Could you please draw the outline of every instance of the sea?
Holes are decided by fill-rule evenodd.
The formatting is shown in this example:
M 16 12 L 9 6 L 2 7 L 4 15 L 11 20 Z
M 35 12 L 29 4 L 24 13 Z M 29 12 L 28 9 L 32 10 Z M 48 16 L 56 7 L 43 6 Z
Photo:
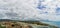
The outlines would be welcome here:
M 52 25 L 54 25 L 60 28 L 60 21 L 42 21 L 40 22 L 46 23 Z

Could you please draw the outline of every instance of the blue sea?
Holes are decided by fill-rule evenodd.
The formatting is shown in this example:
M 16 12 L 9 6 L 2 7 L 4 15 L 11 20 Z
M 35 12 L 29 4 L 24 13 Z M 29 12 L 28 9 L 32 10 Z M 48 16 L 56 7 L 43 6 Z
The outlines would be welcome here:
M 54 25 L 60 28 L 60 21 L 43 21 L 41 22 L 49 24 Z

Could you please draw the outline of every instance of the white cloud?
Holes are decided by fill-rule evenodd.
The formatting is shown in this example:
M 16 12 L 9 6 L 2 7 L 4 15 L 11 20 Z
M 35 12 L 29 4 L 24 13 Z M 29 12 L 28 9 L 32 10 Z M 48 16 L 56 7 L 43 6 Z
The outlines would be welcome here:
M 5 14 L 5 13 L 7 13 L 7 12 L 10 13 L 11 12 L 11 9 L 14 13 L 17 13 L 19 16 L 17 16 L 19 19 L 23 19 L 24 18 L 24 19 L 30 19 L 30 18 L 36 19 L 36 20 L 47 20 L 47 19 L 51 21 L 59 21 L 60 19 L 59 18 L 60 18 L 60 16 L 55 15 L 56 13 L 55 13 L 55 9 L 56 7 L 55 7 L 56 5 L 54 4 L 54 6 L 52 6 L 53 3 L 51 2 L 51 3 L 47 2 L 45 2 L 50 4 L 44 4 L 47 5 L 47 8 L 43 10 L 38 10 L 36 7 L 37 7 L 37 4 L 38 4 L 38 0 L 11 0 L 9 1 L 9 0 L 4 1 L 4 0 L 2 1 L 2 0 L 0 0 L 1 2 L 0 2 L 0 7 L 4 7 L 5 9 L 8 9 L 3 11 L 1 8 L 2 11 L 0 13 L 4 14 L 5 15 L 5 17 L 3 17 L 7 19 L 8 18 L 8 19 L 11 19 L 11 17 L 7 17 Z M 43 12 L 48 12 L 47 14 Z M 40 13 L 42 13 L 41 15 Z M 51 8 L 49 9 L 49 8 Z M 13 10 L 12 9 L 13 9 Z M 3 12 L 3 13 L 2 12 Z M 2 19 L 3 19 L 3 18 Z

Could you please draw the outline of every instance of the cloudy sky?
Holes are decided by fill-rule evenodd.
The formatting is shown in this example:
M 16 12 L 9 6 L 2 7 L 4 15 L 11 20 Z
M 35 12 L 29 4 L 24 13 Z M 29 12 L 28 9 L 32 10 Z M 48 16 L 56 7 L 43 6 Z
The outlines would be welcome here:
M 27 20 L 33 19 L 38 20 L 44 20 L 55 21 L 59 21 L 60 19 L 60 11 L 59 13 L 60 7 L 60 3 L 59 5 L 60 0 L 0 0 L 0 19 L 16 19 L 20 20 L 18 19 Z

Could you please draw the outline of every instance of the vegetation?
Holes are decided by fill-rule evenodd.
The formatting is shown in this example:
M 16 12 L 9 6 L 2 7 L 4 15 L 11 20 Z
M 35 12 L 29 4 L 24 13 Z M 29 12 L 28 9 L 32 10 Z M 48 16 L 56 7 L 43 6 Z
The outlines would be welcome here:
M 32 24 L 42 25 L 45 26 L 49 26 L 49 24 L 47 24 L 37 21 L 19 21 L 22 22 Z
M 20 22 L 31 24 L 35 24 L 43 26 L 48 26 L 54 28 L 58 28 L 58 27 L 48 24 L 37 21 L 25 21 L 13 20 L 5 19 L 1 19 L 0 22 L 5 22 L 3 21 L 15 23 Z M 2 27 L 0 24 L 0 28 L 4 28 L 6 27 Z
M 5 26 L 1 26 L 1 25 L 0 23 L 0 28 L 7 28 Z

